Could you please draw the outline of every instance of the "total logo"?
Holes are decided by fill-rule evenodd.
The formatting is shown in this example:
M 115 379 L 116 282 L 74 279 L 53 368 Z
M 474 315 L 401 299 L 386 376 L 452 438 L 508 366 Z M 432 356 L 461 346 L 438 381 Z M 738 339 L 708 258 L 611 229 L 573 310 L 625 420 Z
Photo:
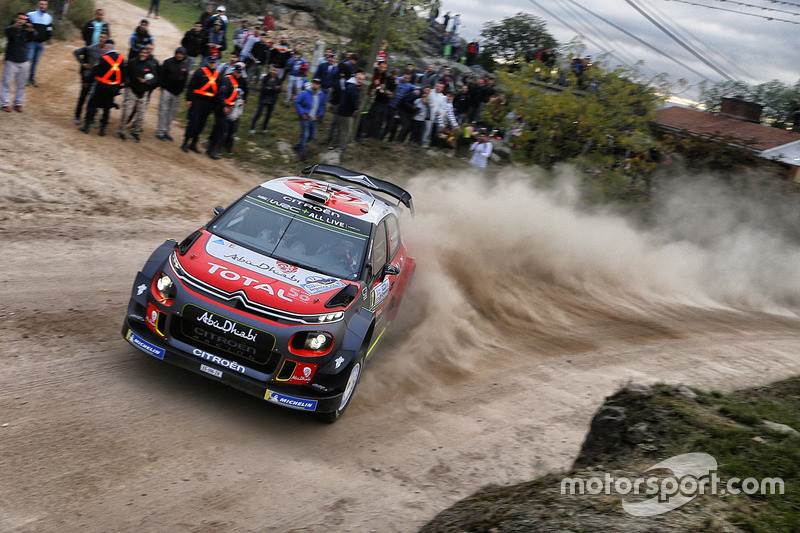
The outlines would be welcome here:
M 209 262 L 210 267 L 208 272 L 219 276 L 228 281 L 240 281 L 242 286 L 257 290 L 265 291 L 272 296 L 276 296 L 281 299 L 290 302 L 295 301 L 292 296 L 297 297 L 299 294 L 296 289 L 291 289 L 288 294 L 282 288 L 275 291 L 269 283 L 265 283 L 259 280 L 238 273 L 232 270 L 227 269 L 225 266 Z

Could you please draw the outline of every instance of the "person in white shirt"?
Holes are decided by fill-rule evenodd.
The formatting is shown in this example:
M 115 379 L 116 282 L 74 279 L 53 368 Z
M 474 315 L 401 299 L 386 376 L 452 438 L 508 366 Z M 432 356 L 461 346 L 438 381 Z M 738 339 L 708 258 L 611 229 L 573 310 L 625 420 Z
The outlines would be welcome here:
M 44 43 L 50 39 L 53 33 L 53 18 L 47 11 L 48 4 L 47 0 L 39 0 L 37 4 L 37 10 L 27 13 L 28 21 L 32 24 L 35 31 L 35 37 L 29 44 L 29 53 L 30 67 L 28 75 L 28 83 L 34 87 L 38 87 L 35 77 L 39 60 L 45 47 Z
M 470 161 L 470 162 L 481 174 L 484 173 L 488 163 L 489 158 L 491 155 L 493 147 L 492 143 L 488 140 L 485 131 L 478 134 L 478 140 L 472 144 L 470 150 L 474 152 Z

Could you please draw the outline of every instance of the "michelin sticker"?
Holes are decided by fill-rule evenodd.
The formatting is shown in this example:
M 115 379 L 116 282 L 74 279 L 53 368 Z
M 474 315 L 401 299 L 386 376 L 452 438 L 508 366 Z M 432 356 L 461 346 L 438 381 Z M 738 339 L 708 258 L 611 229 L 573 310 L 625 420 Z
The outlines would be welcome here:
M 315 411 L 317 406 L 317 400 L 309 400 L 293 397 L 275 392 L 267 389 L 265 394 L 264 399 L 270 402 L 287 407 L 300 410 L 309 411 Z
M 165 349 L 154 345 L 146 341 L 137 335 L 131 330 L 129 329 L 125 339 L 131 344 L 141 350 L 159 359 L 164 359 L 165 353 Z

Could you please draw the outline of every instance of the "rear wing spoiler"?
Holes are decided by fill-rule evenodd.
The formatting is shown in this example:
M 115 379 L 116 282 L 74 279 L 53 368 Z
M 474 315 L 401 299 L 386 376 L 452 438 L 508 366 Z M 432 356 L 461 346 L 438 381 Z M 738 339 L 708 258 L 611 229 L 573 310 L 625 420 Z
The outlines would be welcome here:
M 385 193 L 397 199 L 410 210 L 411 214 L 415 214 L 411 195 L 404 189 L 392 183 L 361 173 L 333 165 L 321 164 L 305 167 L 300 173 L 308 174 L 308 177 L 315 173 L 327 175 L 335 177 L 347 182 L 355 183 L 369 189 Z

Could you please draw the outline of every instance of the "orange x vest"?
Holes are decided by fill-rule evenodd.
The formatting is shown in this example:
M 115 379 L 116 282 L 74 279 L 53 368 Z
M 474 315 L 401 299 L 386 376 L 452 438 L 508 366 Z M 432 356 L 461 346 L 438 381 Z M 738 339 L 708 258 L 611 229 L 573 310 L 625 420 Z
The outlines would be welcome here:
M 98 82 L 109 85 L 119 85 L 122 81 L 122 75 L 120 67 L 124 60 L 124 56 L 118 54 L 116 59 L 114 59 L 108 54 L 101 56 L 110 66 L 109 70 L 102 76 L 96 76 L 95 78 Z
M 236 78 L 232 74 L 228 74 L 225 78 L 230 80 L 233 86 L 233 90 L 230 96 L 224 100 L 225 104 L 230 106 L 234 105 L 236 98 L 238 95 L 239 84 Z
M 214 71 L 210 71 L 207 67 L 203 67 L 202 70 L 207 77 L 207 81 L 205 85 L 200 88 L 193 91 L 194 93 L 202 96 L 211 97 L 215 97 L 217 93 L 218 89 L 217 84 L 217 79 L 220 72 Z

